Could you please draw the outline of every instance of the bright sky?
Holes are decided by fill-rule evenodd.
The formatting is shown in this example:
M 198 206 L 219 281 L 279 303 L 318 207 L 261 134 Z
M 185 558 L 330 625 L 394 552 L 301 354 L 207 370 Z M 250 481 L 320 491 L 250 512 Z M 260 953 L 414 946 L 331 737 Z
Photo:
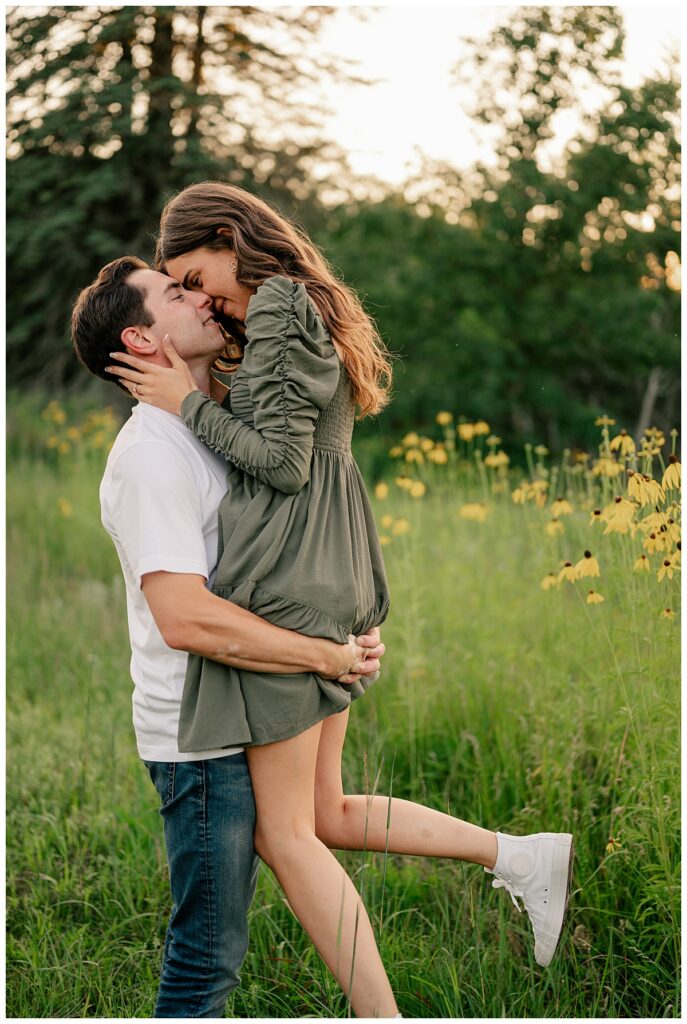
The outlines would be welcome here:
M 360 60 L 359 73 L 384 80 L 375 86 L 328 86 L 325 93 L 334 112 L 325 120 L 327 134 L 347 150 L 353 172 L 372 175 L 397 185 L 417 166 L 416 146 L 433 158 L 445 160 L 455 167 L 468 167 L 477 158 L 489 160 L 488 143 L 475 137 L 475 122 L 462 111 L 471 103 L 470 93 L 451 83 L 451 69 L 466 49 L 460 42 L 462 36 L 485 37 L 493 26 L 507 14 L 507 7 L 487 5 L 473 6 L 444 5 L 414 6 L 394 4 L 376 8 L 367 7 L 367 20 L 362 21 L 347 7 L 341 7 L 325 25 L 321 38 L 325 51 Z M 625 84 L 634 85 L 660 66 L 668 48 L 681 46 L 681 17 L 679 5 L 627 6 L 621 3 L 626 27 Z M 574 114 L 562 114 L 553 150 L 560 149 L 578 125 Z

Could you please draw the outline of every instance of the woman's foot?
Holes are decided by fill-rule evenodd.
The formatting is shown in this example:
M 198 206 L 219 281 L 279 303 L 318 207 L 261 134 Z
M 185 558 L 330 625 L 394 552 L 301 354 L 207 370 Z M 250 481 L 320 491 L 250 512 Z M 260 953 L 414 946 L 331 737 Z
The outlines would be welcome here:
M 496 876 L 492 884 L 496 888 L 503 887 L 509 892 L 516 907 L 521 911 L 516 898 L 521 899 L 532 923 L 535 940 L 535 960 L 541 967 L 550 964 L 559 941 L 569 894 L 573 860 L 573 836 L 567 833 L 541 833 L 519 837 L 512 836 L 497 832 L 498 850 L 497 861 L 492 870 L 485 867 L 485 871 Z

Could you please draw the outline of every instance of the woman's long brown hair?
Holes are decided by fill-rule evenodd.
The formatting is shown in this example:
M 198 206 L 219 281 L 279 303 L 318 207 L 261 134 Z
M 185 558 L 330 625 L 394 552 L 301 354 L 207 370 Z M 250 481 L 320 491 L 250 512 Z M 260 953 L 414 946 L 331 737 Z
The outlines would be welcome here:
M 162 270 L 168 260 L 202 247 L 213 250 L 234 249 L 238 262 L 237 280 L 245 286 L 256 288 L 271 276 L 280 274 L 303 283 L 331 336 L 343 351 L 343 360 L 352 382 L 354 398 L 361 418 L 380 412 L 390 400 L 391 364 L 389 354 L 373 322 L 353 290 L 336 278 L 326 259 L 301 228 L 291 223 L 260 198 L 235 185 L 210 181 L 191 185 L 167 202 L 162 212 L 155 265 Z M 230 231 L 230 235 L 217 234 L 220 228 Z

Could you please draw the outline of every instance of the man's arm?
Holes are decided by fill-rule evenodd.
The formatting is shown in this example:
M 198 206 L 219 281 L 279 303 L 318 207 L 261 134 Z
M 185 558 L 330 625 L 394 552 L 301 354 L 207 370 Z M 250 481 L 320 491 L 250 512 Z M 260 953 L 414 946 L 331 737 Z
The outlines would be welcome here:
M 378 635 L 368 642 L 340 644 L 321 638 L 313 638 L 275 626 L 251 612 L 213 594 L 206 587 L 203 575 L 157 571 L 142 575 L 141 587 L 157 626 L 166 644 L 171 648 L 190 652 L 230 666 L 257 672 L 288 673 L 315 672 L 327 678 L 345 676 L 352 665 L 358 675 L 369 675 L 379 670 L 379 659 L 384 651 L 384 645 L 378 642 Z M 356 675 L 341 681 L 352 682 Z

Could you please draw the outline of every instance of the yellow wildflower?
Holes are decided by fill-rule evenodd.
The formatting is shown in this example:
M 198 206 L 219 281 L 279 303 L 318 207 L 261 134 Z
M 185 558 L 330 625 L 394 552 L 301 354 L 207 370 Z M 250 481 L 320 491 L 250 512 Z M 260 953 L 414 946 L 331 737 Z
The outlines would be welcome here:
M 394 523 L 391 531 L 394 536 L 399 536 L 408 533 L 410 529 L 410 524 L 408 520 L 404 518 L 399 518 Z
M 488 454 L 484 460 L 485 465 L 493 467 L 507 466 L 510 461 L 509 456 L 503 451 Z
M 404 437 L 402 443 L 404 445 L 407 447 L 411 447 L 416 446 L 419 442 L 419 438 L 416 432 L 411 432 Z
M 634 571 L 650 571 L 650 562 L 646 555 L 642 554 L 637 559 L 634 564 Z
M 677 541 L 676 550 L 670 555 L 675 565 L 681 565 L 681 541 Z
M 667 551 L 669 548 L 669 541 L 667 537 L 659 532 L 651 532 L 645 539 L 642 546 L 651 554 L 658 552 Z
M 665 558 L 657 574 L 657 581 L 660 582 L 667 576 L 670 581 L 673 578 L 674 566 L 670 558 Z
M 615 853 L 622 845 L 619 840 L 613 837 L 609 837 L 609 839 L 605 849 L 607 854 Z
M 488 423 L 483 420 L 478 420 L 473 426 L 475 436 L 479 436 L 489 434 L 490 428 Z
M 673 488 L 679 490 L 681 487 L 681 465 L 676 456 L 672 455 L 669 458 L 669 464 L 664 473 L 662 480 L 662 485 L 665 490 Z
M 405 476 L 400 476 L 395 478 L 396 485 L 403 489 L 408 489 L 412 483 L 412 478 Z
M 586 604 L 595 604 L 602 603 L 605 599 L 602 595 L 593 590 L 590 590 L 586 599 Z
M 389 451 L 389 457 L 396 458 L 403 455 L 403 449 L 401 445 L 397 445 L 392 447 Z
M 419 480 L 413 480 L 408 490 L 408 492 L 411 498 L 422 498 L 426 492 L 425 484 Z
M 487 438 L 486 443 L 489 447 L 494 447 L 501 444 L 502 439 L 496 435 L 492 435 Z
M 617 532 L 622 534 L 630 532 L 634 535 L 636 528 L 635 524 L 632 522 L 636 508 L 633 502 L 626 499 L 620 496 L 616 496 L 613 503 L 611 503 L 604 508 L 602 516 L 607 525 L 603 535 L 613 532 Z
M 67 429 L 67 437 L 71 440 L 78 440 L 80 436 L 80 432 L 78 428 L 72 426 Z
M 596 462 L 592 470 L 592 475 L 597 476 L 603 475 L 610 478 L 614 478 L 623 471 L 623 467 L 612 459 L 607 457 L 603 457 Z
M 388 496 L 389 492 L 389 488 L 387 482 L 379 482 L 375 487 L 374 492 L 377 499 L 381 500 L 385 500 Z
M 545 456 L 549 454 L 549 450 L 543 445 L 537 445 L 534 449 L 535 454 L 541 457 Z
M 595 426 L 606 426 L 615 425 L 615 420 L 604 415 L 600 417 L 595 420 Z
M 675 615 L 674 611 L 669 608 L 665 608 L 660 614 L 660 618 L 661 617 L 668 619 L 674 619 Z
M 662 526 L 667 526 L 669 522 L 669 516 L 667 512 L 657 512 L 646 515 L 639 523 L 640 528 L 646 533 L 660 530 Z
M 416 462 L 420 464 L 424 463 L 424 456 L 422 452 L 417 448 L 410 448 L 406 453 L 405 457 L 406 461 L 411 462 Z
M 592 513 L 590 519 L 590 525 L 592 525 L 596 522 L 603 522 L 604 520 L 602 511 L 599 509 L 595 509 Z
M 426 453 L 432 450 L 434 446 L 434 442 L 428 438 L 422 438 L 420 441 L 420 447 L 422 451 Z
M 561 582 L 564 578 L 573 583 L 577 578 L 577 571 L 570 561 L 566 561 L 563 566 L 558 575 L 558 581 Z
M 555 518 L 545 525 L 545 531 L 547 535 L 552 537 L 560 533 L 565 532 L 564 524 Z
M 58 452 L 61 454 L 67 454 L 71 450 L 71 446 L 68 442 L 64 441 L 58 445 Z
M 634 441 L 624 428 L 610 442 L 610 450 L 614 451 L 618 450 L 623 457 L 634 453 L 636 449 Z
M 511 497 L 514 503 L 519 504 L 523 504 L 526 502 L 528 495 L 526 489 L 522 486 L 520 486 L 511 492 Z
M 671 518 L 669 518 L 665 531 L 669 540 L 676 542 L 681 539 L 681 527 Z
M 569 501 L 560 497 L 552 502 L 551 511 L 552 516 L 556 517 L 562 515 L 569 515 L 573 513 L 573 508 Z
M 445 449 L 440 447 L 436 447 L 429 452 L 428 453 L 428 459 L 436 464 L 443 465 L 448 462 L 448 455 Z
M 549 589 L 553 588 L 557 586 L 559 582 L 557 576 L 553 573 L 549 572 L 540 582 L 540 587 L 545 591 Z
M 449 411 L 440 411 L 436 416 L 436 423 L 442 426 L 450 425 L 453 419 L 452 413 Z
M 389 514 L 386 514 L 381 517 L 380 522 L 383 529 L 390 529 L 393 524 L 394 520 L 393 516 Z
M 488 511 L 487 506 L 479 502 L 474 502 L 470 503 L 465 503 L 460 510 L 460 517 L 474 521 L 483 522 L 487 519 Z
M 58 406 L 53 409 L 52 413 L 51 418 L 56 424 L 63 424 L 66 420 L 66 415 L 63 409 Z
M 592 556 L 590 551 L 585 550 L 583 559 L 582 557 L 575 566 L 579 578 L 587 576 L 600 576 L 600 571 L 599 564 L 596 558 Z
M 50 435 L 47 440 L 47 447 L 52 448 L 57 447 L 59 442 L 59 438 L 55 435 Z
M 59 512 L 63 517 L 68 518 L 72 516 L 73 512 L 73 508 L 71 504 L 67 499 L 60 497 L 57 502 L 57 505 Z
M 460 423 L 456 429 L 459 436 L 462 440 L 467 442 L 473 439 L 474 435 L 474 425 L 469 423 Z
M 391 538 L 387 535 L 380 535 L 379 538 L 380 544 L 383 546 L 388 544 L 391 543 Z

